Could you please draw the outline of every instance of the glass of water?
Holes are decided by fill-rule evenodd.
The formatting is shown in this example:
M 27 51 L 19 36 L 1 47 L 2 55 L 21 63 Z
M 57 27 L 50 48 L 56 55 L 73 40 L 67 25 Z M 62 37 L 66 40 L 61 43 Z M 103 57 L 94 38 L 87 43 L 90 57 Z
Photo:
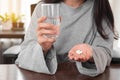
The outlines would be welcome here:
M 54 24 L 55 25 L 60 26 L 60 10 L 59 6 L 61 5 L 57 4 L 41 4 L 41 14 L 42 16 L 46 16 L 47 18 L 45 22 L 48 23 Z M 49 38 L 55 37 L 54 38 L 58 37 L 58 35 L 44 35 L 47 36 Z

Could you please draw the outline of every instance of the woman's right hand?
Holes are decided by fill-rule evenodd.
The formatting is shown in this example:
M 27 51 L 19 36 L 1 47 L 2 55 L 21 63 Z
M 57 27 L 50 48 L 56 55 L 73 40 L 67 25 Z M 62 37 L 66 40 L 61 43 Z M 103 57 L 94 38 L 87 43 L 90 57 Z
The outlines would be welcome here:
M 38 20 L 38 24 L 37 31 L 36 30 L 37 34 L 38 43 L 41 45 L 44 52 L 47 53 L 48 51 L 52 46 L 55 41 L 55 37 L 49 38 L 45 35 L 57 35 L 58 33 L 58 27 L 57 27 L 54 25 L 49 23 L 45 23 L 45 20 L 48 18 L 44 17 L 42 17 Z

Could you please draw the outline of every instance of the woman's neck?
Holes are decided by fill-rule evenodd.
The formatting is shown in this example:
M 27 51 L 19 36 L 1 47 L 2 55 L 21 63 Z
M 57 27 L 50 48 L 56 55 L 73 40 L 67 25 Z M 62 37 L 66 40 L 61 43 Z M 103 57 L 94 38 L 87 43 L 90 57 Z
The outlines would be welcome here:
M 64 0 L 64 3 L 74 8 L 78 8 L 82 3 L 84 3 L 85 0 Z

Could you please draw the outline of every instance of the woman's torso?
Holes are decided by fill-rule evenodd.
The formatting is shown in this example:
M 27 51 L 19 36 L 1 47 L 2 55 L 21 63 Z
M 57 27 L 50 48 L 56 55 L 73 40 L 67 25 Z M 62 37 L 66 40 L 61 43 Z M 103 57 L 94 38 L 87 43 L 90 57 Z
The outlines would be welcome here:
M 67 55 L 70 49 L 75 45 L 86 42 L 85 39 L 86 41 L 86 37 L 88 37 L 88 33 L 89 34 L 89 38 L 87 38 L 87 40 L 90 40 L 91 37 L 90 36 L 92 36 L 92 34 L 90 30 L 91 30 L 93 25 L 91 24 L 93 24 L 92 19 L 92 14 L 93 0 L 87 0 L 87 1 L 83 3 L 80 7 L 76 8 L 76 9 L 69 6 L 62 2 L 60 4 L 60 11 L 62 19 L 60 27 L 60 32 L 59 36 L 54 44 L 54 47 L 56 50 L 58 58 L 58 61 L 64 61 L 68 60 Z

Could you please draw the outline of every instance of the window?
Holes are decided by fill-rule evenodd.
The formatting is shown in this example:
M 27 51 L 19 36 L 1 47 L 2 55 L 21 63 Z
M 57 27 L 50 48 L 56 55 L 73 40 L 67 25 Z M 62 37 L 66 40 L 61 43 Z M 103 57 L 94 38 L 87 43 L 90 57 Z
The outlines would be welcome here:
M 112 1 L 112 6 L 111 4 L 113 12 L 115 21 L 115 25 L 116 29 L 118 31 L 119 37 L 118 46 L 120 49 L 120 14 L 119 16 L 120 11 L 120 7 L 119 3 L 120 5 L 120 0 L 113 1 L 113 0 Z
M 30 21 L 31 16 L 30 13 L 30 5 L 38 2 L 40 0 L 0 0 L 0 14 L 9 13 L 13 12 L 17 14 L 17 15 L 21 14 L 25 15 L 25 18 L 23 20 L 25 23 L 25 28 L 27 29 L 28 26 Z

